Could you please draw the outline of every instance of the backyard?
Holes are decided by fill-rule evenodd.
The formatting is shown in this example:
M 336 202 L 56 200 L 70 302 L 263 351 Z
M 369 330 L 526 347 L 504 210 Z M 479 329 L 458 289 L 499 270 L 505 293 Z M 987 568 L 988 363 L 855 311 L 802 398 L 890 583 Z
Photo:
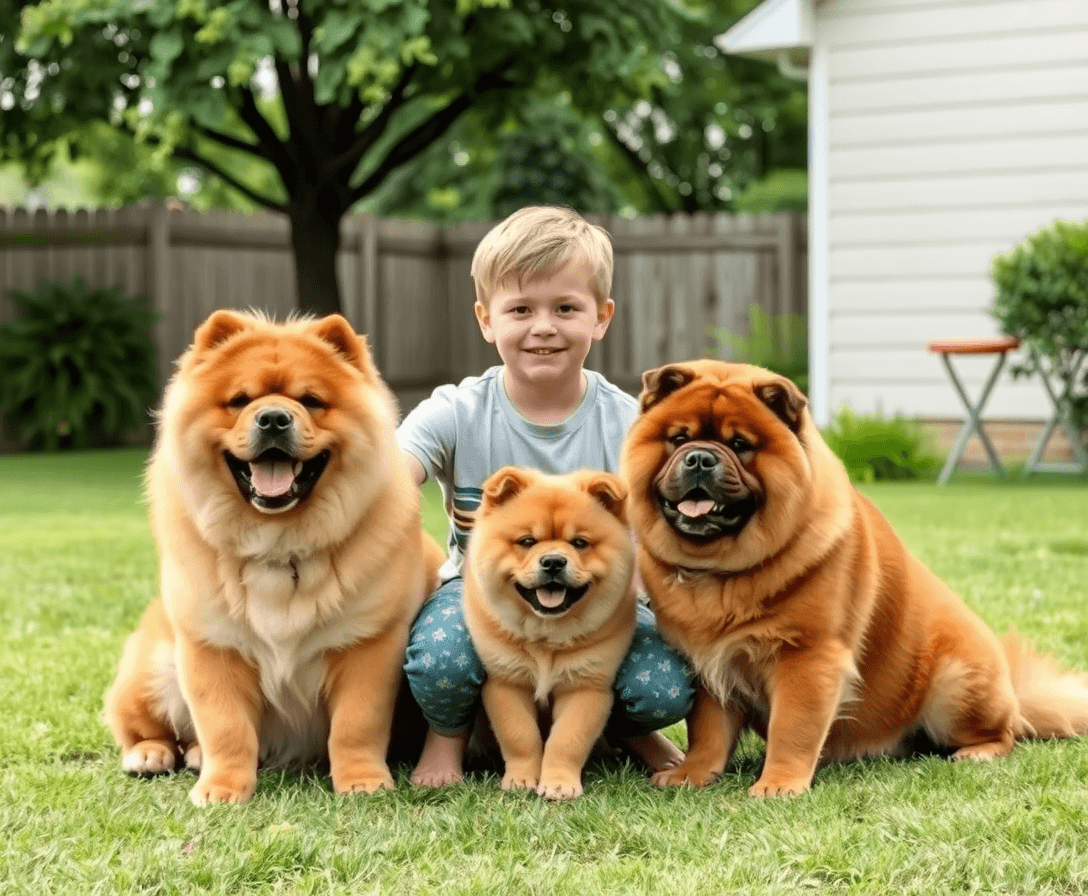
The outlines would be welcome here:
M 1021 744 L 1010 757 L 989 764 L 953 763 L 934 756 L 860 762 L 818 771 L 814 789 L 802 798 L 759 802 L 747 797 L 763 744 L 749 737 L 721 782 L 703 791 L 651 789 L 640 770 L 618 759 L 591 763 L 585 797 L 568 804 L 547 804 L 530 795 L 502 793 L 492 767 L 477 763 L 465 784 L 437 792 L 412 789 L 401 766 L 396 791 L 369 797 L 337 797 L 321 774 L 276 773 L 262 776 L 255 798 L 244 806 L 195 809 L 186 796 L 194 780 L 188 773 L 146 781 L 123 775 L 117 750 L 102 720 L 102 696 L 114 672 L 124 639 L 156 588 L 156 559 L 140 488 L 144 451 L 0 456 L 0 893 L 435 893 L 752 893 L 1088 893 L 1088 740 Z M 1088 670 L 1088 481 L 1047 479 L 1003 483 L 983 476 L 959 476 L 943 489 L 929 482 L 864 485 L 910 547 L 1000 633 L 1013 626 L 1067 664 Z M 428 528 L 441 537 L 446 526 L 435 490 L 425 492 Z M 668 733 L 683 743 L 683 727 Z

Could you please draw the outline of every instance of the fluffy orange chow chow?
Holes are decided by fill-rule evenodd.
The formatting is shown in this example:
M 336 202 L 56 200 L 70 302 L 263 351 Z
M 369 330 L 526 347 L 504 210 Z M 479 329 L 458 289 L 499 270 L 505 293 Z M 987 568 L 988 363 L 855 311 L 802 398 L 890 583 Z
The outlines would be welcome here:
M 753 726 L 766 740 L 765 763 L 751 795 L 797 794 L 809 788 L 819 763 L 900 752 L 915 733 L 953 750 L 956 758 L 988 759 L 1009 753 L 1019 737 L 1068 737 L 1088 731 L 1088 675 L 1062 673 L 1015 638 L 1001 644 L 983 622 L 908 550 L 876 507 L 853 488 L 843 467 L 823 441 L 808 412 L 806 398 L 791 381 L 756 367 L 712 361 L 668 365 L 644 374 L 640 414 L 626 439 L 621 466 L 630 489 L 628 511 L 639 540 L 639 567 L 663 634 L 692 658 L 703 683 L 689 719 L 689 752 L 683 765 L 657 774 L 655 783 L 706 785 L 722 772 L 744 727 Z
M 481 696 L 505 762 L 503 789 L 529 789 L 548 799 L 570 799 L 582 794 L 582 769 L 594 745 L 602 733 L 612 705 L 612 683 L 632 639 L 636 623 L 635 598 L 630 586 L 633 567 L 633 550 L 623 514 L 625 488 L 617 476 L 591 471 L 554 477 L 507 466 L 488 478 L 466 557 L 465 620 L 487 675 Z M 545 742 L 540 725 L 540 715 L 551 726 Z
M 373 365 L 365 341 L 339 316 L 277 324 L 258 316 L 219 310 L 200 327 L 167 388 L 146 483 L 161 566 L 161 599 L 153 602 L 126 646 L 120 668 L 106 699 L 107 720 L 123 752 L 123 769 L 137 775 L 173 770 L 180 757 L 200 775 L 190 795 L 196 804 L 245 801 L 255 792 L 258 764 L 275 765 L 327 756 L 336 792 L 369 792 L 393 785 L 386 757 L 408 630 L 435 576 L 442 552 L 421 530 L 417 495 L 395 442 L 396 402 Z

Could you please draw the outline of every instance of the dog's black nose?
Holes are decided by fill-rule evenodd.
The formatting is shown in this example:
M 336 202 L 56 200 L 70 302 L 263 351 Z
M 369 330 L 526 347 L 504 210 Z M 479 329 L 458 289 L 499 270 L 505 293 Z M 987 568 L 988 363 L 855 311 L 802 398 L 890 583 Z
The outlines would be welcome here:
M 258 428 L 271 433 L 281 432 L 290 428 L 292 423 L 292 417 L 286 410 L 274 407 L 264 409 L 257 414 L 255 422 Z
M 566 556 L 558 555 L 546 555 L 539 560 L 541 569 L 546 573 L 554 575 L 561 573 L 566 568 L 567 562 Z
M 709 470 L 714 468 L 718 463 L 718 458 L 713 451 L 705 449 L 693 449 L 686 454 L 682 461 L 682 466 L 689 470 Z

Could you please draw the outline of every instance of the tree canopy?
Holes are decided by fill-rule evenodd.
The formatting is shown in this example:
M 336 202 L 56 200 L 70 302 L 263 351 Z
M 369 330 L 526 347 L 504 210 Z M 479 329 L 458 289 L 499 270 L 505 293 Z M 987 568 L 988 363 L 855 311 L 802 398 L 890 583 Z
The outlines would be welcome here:
M 751 0 L 722 0 L 702 7 L 680 24 L 681 40 L 660 55 L 664 77 L 654 82 L 645 96 L 633 100 L 621 96 L 604 109 L 585 114 L 562 95 L 541 96 L 503 111 L 500 118 L 472 109 L 446 135 L 394 175 L 367 203 L 378 214 L 402 215 L 454 222 L 502 216 L 528 201 L 562 202 L 590 212 L 641 214 L 786 208 L 804 210 L 806 204 L 807 94 L 805 83 L 791 80 L 766 63 L 723 54 L 712 42 L 752 5 Z
M 213 4 L 200 0 L 0 0 L 0 160 L 17 160 L 33 177 L 43 174 L 59 149 L 99 152 L 119 135 L 135 143 L 148 165 L 191 164 L 257 205 L 284 213 L 290 218 L 301 308 L 321 313 L 339 309 L 335 262 L 342 216 L 359 202 L 381 200 L 384 205 L 438 209 L 454 184 L 432 169 L 448 161 L 485 182 L 498 158 L 507 176 L 492 179 L 497 205 L 578 199 L 579 208 L 604 211 L 634 200 L 641 210 L 677 210 L 728 204 L 729 188 L 711 182 L 746 150 L 745 124 L 767 149 L 774 126 L 735 102 L 737 73 L 712 52 L 711 38 L 755 0 L 678 4 L 670 0 L 563 0 L 234 0 Z M 449 147 L 456 140 L 483 148 L 467 167 Z M 437 175 L 421 188 L 419 165 Z M 781 98 L 760 93 L 765 111 Z

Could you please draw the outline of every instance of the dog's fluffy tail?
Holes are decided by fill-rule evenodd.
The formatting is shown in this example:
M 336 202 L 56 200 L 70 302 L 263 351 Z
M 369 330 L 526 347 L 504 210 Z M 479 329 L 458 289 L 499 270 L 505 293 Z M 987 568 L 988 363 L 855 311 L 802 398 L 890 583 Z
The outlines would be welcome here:
M 1053 660 L 1039 654 L 1031 643 L 1014 633 L 1005 638 L 1003 645 L 1009 666 L 1013 687 L 1020 706 L 1020 728 L 1017 732 L 1017 738 L 1068 738 L 1088 733 L 1088 674 L 1063 671 Z

